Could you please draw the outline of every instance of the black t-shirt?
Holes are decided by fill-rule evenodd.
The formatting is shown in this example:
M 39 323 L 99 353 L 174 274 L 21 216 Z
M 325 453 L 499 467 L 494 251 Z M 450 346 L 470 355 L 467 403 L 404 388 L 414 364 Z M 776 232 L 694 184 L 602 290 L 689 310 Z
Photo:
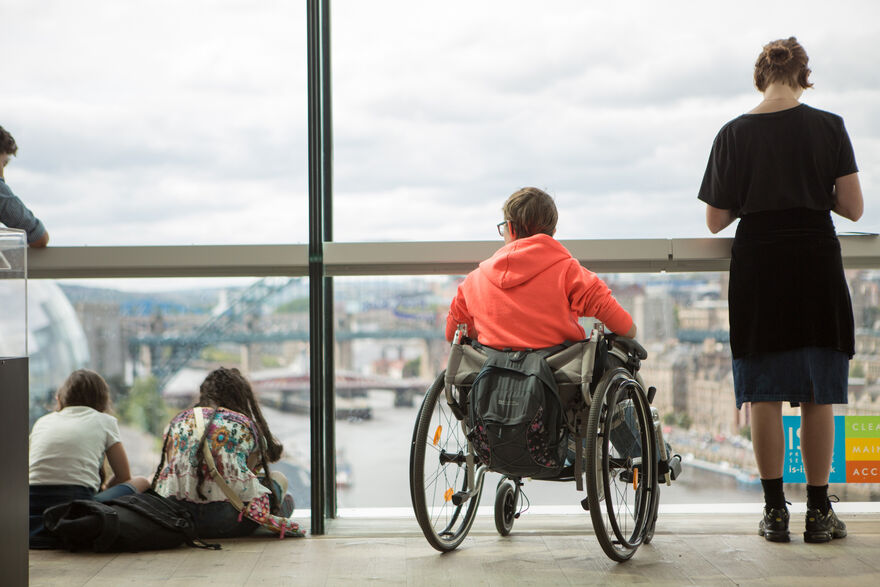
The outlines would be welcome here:
M 764 211 L 804 208 L 816 210 L 830 210 L 834 208 L 833 189 L 836 178 L 858 172 L 851 143 L 841 116 L 801 104 L 793 108 L 770 113 L 742 115 L 726 124 L 715 138 L 698 197 L 715 208 L 734 210 L 737 216 Z

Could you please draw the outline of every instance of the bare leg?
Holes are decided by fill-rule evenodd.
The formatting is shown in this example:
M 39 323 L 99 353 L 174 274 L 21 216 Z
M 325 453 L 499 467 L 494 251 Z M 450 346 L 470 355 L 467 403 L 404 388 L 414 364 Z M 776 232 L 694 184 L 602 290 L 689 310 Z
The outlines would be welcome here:
M 751 426 L 753 447 L 764 493 L 765 504 L 763 517 L 759 525 L 759 534 L 767 540 L 777 542 L 789 542 L 789 514 L 786 506 L 782 481 L 784 464 L 784 433 L 782 423 L 781 402 L 752 402 L 751 407 Z
M 752 402 L 751 407 L 751 434 L 756 461 L 761 479 L 774 479 L 783 477 L 784 459 L 784 433 L 782 423 L 781 402 Z
M 801 403 L 801 428 L 800 443 L 806 478 L 806 485 L 823 486 L 828 484 L 834 445 L 834 427 L 833 406 L 829 404 L 817 404 L 811 403 Z

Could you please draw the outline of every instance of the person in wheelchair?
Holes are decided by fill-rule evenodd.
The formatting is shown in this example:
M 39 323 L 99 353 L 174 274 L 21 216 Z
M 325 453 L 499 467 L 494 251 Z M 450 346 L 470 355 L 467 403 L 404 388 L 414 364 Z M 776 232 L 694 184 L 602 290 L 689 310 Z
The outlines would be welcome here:
M 634 339 L 637 329 L 630 314 L 615 299 L 609 287 L 554 239 L 558 214 L 553 198 L 539 188 L 525 187 L 512 194 L 503 205 L 504 220 L 497 227 L 506 244 L 461 282 L 447 314 L 446 337 L 453 343 L 446 366 L 428 389 L 416 420 L 410 454 L 410 490 L 417 521 L 431 546 L 444 553 L 460 546 L 474 522 L 486 473 L 501 474 L 495 493 L 495 526 L 504 537 L 529 503 L 522 490 L 523 480 L 574 482 L 577 490 L 588 492 L 580 505 L 590 512 L 593 529 L 604 552 L 618 563 L 630 558 L 639 546 L 652 540 L 657 514 L 660 475 L 673 480 L 662 447 L 662 431 L 654 425 L 659 416 L 650 405 L 655 388 L 646 389 L 637 370 L 648 354 Z M 588 337 L 578 318 L 589 316 L 601 320 L 614 336 L 592 329 Z
M 546 348 L 568 341 L 582 340 L 587 335 L 577 319 L 582 316 L 595 317 L 614 333 L 629 338 L 635 338 L 637 329 L 630 314 L 616 301 L 610 289 L 597 275 L 581 265 L 555 237 L 558 214 L 553 198 L 536 187 L 525 187 L 512 194 L 503 205 L 504 221 L 498 224 L 498 232 L 504 239 L 505 245 L 471 272 L 459 286 L 447 315 L 446 336 L 451 343 L 459 324 L 467 324 L 467 335 L 492 348 L 517 350 Z
M 525 187 L 512 194 L 503 205 L 504 221 L 498 224 L 499 234 L 504 237 L 505 245 L 468 275 L 458 288 L 447 317 L 446 337 L 451 342 L 459 325 L 466 324 L 468 336 L 483 345 L 500 350 L 542 349 L 586 338 L 586 332 L 577 319 L 582 316 L 595 317 L 620 337 L 635 338 L 637 328 L 631 316 L 615 299 L 610 288 L 595 274 L 580 264 L 561 243 L 554 238 L 558 214 L 553 198 L 545 192 L 535 187 Z M 614 440 L 625 441 L 625 427 L 621 426 Z M 575 448 L 571 443 L 566 461 L 574 462 Z

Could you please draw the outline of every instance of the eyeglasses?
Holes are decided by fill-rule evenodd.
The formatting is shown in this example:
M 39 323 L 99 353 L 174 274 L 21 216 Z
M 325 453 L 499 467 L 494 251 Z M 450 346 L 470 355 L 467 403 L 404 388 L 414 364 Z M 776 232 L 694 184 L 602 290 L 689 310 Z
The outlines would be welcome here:
M 508 222 L 506 219 L 505 221 L 499 222 L 497 225 L 497 230 L 500 236 L 504 237 L 504 234 L 505 228 Z

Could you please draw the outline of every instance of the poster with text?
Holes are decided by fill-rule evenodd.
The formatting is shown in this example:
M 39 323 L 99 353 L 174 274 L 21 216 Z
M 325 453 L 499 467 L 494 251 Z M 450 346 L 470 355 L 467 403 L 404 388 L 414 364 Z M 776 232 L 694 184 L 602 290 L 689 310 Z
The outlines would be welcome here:
M 835 432 L 833 457 L 829 483 L 880 483 L 880 416 L 835 416 Z M 786 483 L 806 483 L 801 451 L 801 440 L 802 436 L 800 416 L 783 416 L 783 426 L 785 446 L 785 457 L 783 478 Z

